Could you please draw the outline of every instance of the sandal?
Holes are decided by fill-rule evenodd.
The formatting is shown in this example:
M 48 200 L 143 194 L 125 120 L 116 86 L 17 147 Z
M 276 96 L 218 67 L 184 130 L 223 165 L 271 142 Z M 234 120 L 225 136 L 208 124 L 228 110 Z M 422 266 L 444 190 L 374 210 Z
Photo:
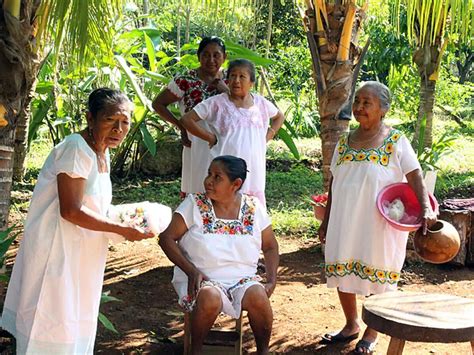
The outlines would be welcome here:
M 377 342 L 378 341 L 370 342 L 366 340 L 362 339 L 357 342 L 357 343 L 355 348 L 353 352 L 355 354 L 372 354 L 374 353 Z
M 349 342 L 353 340 L 358 338 L 359 334 L 359 332 L 357 332 L 353 334 L 348 336 L 345 336 L 340 332 L 337 333 L 335 332 L 331 333 L 328 333 L 323 335 L 321 340 L 320 343 L 325 344 L 329 344 L 342 343 Z

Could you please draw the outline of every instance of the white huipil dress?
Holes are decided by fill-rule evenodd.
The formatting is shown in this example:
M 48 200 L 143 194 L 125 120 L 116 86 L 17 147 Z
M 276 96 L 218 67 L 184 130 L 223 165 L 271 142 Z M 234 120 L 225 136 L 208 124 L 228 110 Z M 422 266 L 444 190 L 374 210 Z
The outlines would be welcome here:
M 264 207 L 265 205 L 266 151 L 266 136 L 270 121 L 278 112 L 275 105 L 258 94 L 252 94 L 254 104 L 249 108 L 239 108 L 230 100 L 227 92 L 212 97 L 195 106 L 194 110 L 200 118 L 208 123 L 210 130 L 216 134 L 217 144 L 209 150 L 210 160 L 222 155 L 231 155 L 239 157 L 246 161 L 248 171 L 247 178 L 242 187 L 241 192 L 257 197 Z M 201 166 L 200 169 L 207 173 L 208 166 Z
M 400 131 L 392 129 L 379 148 L 355 150 L 348 146 L 347 136 L 343 136 L 337 144 L 331 165 L 331 171 L 333 175 L 331 209 L 327 232 L 325 255 L 325 268 L 328 287 L 338 287 L 340 291 L 364 295 L 377 294 L 396 289 L 405 257 L 408 232 L 403 232 L 395 229 L 381 216 L 376 207 L 376 199 L 380 190 L 389 184 L 406 181 L 405 175 L 420 167 L 415 154 L 408 140 Z
M 207 175 L 207 171 L 210 164 L 209 150 L 209 146 L 208 142 L 197 137 L 188 132 L 188 137 L 191 142 L 191 147 L 187 147 L 183 146 L 182 159 L 181 192 L 190 193 L 204 192 L 204 187 L 203 183 L 204 179 Z M 178 103 L 181 116 L 190 111 L 201 101 L 218 94 L 217 89 L 212 88 L 200 79 L 196 70 L 190 70 L 189 72 L 175 77 L 167 86 L 168 90 L 180 99 Z M 210 130 L 207 124 L 204 120 L 197 123 L 205 130 Z
M 57 174 L 65 173 L 74 178 L 86 178 L 86 187 L 83 200 L 84 206 L 104 216 L 111 202 L 112 194 L 111 181 L 108 173 L 99 173 L 95 154 L 80 134 L 72 134 L 54 148 L 48 157 L 41 171 L 34 191 L 25 225 L 24 235 L 16 258 L 7 292 L 2 318 L 2 328 L 13 334 L 17 341 L 17 354 L 92 354 L 96 334 L 97 322 L 108 244 L 108 240 L 102 232 L 97 232 L 82 228 L 63 219 L 60 215 L 57 185 Z M 109 157 L 107 151 L 107 163 L 109 166 Z
M 175 212 L 181 215 L 188 229 L 178 243 L 185 256 L 210 280 L 203 282 L 202 286 L 214 286 L 220 291 L 223 304 L 222 312 L 236 318 L 240 318 L 241 308 L 241 302 L 246 290 L 253 285 L 260 285 L 261 278 L 256 274 L 262 243 L 261 234 L 271 223 L 265 208 L 261 205 L 256 197 L 242 195 L 238 219 L 233 220 L 217 218 L 211 200 L 204 194 L 189 194 Z M 186 311 L 191 311 L 195 301 L 190 299 L 187 293 L 188 277 L 179 267 L 175 266 L 172 283 L 179 297 L 179 304 L 184 307 Z

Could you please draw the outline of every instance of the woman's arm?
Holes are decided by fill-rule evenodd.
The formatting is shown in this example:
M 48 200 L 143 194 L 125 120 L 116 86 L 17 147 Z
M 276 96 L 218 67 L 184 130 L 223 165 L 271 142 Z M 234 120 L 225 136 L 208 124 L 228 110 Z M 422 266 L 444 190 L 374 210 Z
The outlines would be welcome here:
M 126 226 L 113 222 L 105 217 L 86 207 L 82 204 L 86 184 L 86 180 L 82 178 L 73 178 L 63 172 L 57 175 L 57 183 L 59 200 L 59 204 L 61 217 L 70 222 L 84 228 L 96 231 L 110 232 L 122 235 L 128 240 L 135 241 L 153 237 L 153 233 L 144 233 L 134 228 Z
M 326 240 L 326 236 L 328 223 L 330 215 L 332 200 L 332 183 L 333 179 L 332 176 L 329 185 L 328 197 L 326 205 L 325 213 L 324 218 L 318 230 L 319 239 L 322 244 L 325 244 Z
M 415 169 L 407 174 L 406 176 L 409 186 L 414 190 L 418 200 L 421 206 L 422 210 L 421 218 L 422 218 L 423 233 L 425 236 L 427 228 L 431 227 L 435 223 L 437 219 L 435 214 L 432 210 L 430 205 L 428 193 L 423 179 L 422 174 L 420 169 Z
M 174 213 L 171 222 L 164 232 L 161 233 L 159 237 L 159 244 L 162 249 L 169 259 L 172 262 L 185 272 L 188 277 L 188 292 L 193 298 L 199 289 L 202 280 L 207 280 L 207 277 L 203 274 L 188 260 L 179 247 L 177 243 L 188 230 L 183 218 L 179 213 Z
M 266 138 L 267 143 L 269 140 L 273 139 L 276 134 L 283 124 L 285 118 L 284 117 L 283 113 L 281 111 L 277 111 L 279 112 L 274 116 L 270 118 L 270 126 L 267 131 Z
M 191 110 L 182 117 L 181 121 L 186 130 L 192 134 L 208 142 L 211 149 L 217 142 L 217 138 L 215 134 L 204 129 L 196 123 L 201 120 L 201 119 L 194 110 Z
M 271 225 L 262 231 L 262 249 L 264 257 L 266 273 L 267 281 L 265 287 L 268 297 L 270 297 L 275 289 L 277 278 L 277 270 L 279 263 L 279 251 L 278 244 L 274 235 Z
M 184 146 L 190 147 L 191 143 L 187 135 L 186 129 L 185 129 L 180 120 L 175 117 L 168 108 L 167 106 L 180 100 L 179 98 L 166 88 L 153 100 L 152 107 L 158 114 L 162 118 L 166 121 L 174 125 L 180 129 L 181 133 L 181 139 Z

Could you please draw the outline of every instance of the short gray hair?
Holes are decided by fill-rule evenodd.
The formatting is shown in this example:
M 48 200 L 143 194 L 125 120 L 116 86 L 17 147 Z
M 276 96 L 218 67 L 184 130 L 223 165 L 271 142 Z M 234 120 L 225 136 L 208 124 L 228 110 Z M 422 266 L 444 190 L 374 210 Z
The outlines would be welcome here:
M 387 111 L 389 110 L 391 102 L 391 93 L 388 87 L 385 85 L 377 81 L 366 81 L 360 86 L 358 90 L 360 90 L 363 88 L 371 90 L 379 99 L 381 108 L 386 110 Z

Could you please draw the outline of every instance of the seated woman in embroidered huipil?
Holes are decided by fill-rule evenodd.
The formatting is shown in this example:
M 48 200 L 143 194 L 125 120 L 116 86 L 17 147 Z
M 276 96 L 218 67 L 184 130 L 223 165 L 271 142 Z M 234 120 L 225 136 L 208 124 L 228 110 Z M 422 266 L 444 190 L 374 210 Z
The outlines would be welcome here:
M 160 236 L 159 244 L 172 262 L 176 264 L 172 283 L 179 297 L 179 304 L 187 311 L 192 312 L 191 333 L 191 353 L 201 353 L 203 341 L 219 313 L 223 312 L 234 318 L 239 318 L 242 310 L 247 310 L 259 354 L 268 353 L 273 317 L 269 299 L 276 285 L 277 266 L 279 262 L 278 245 L 273 233 L 271 223 L 266 211 L 257 198 L 239 192 L 247 176 L 247 165 L 243 159 L 232 156 L 221 156 L 214 159 L 209 167 L 208 176 L 204 179 L 205 194 L 189 194 L 174 213 L 171 224 Z M 260 251 L 264 252 L 267 283 L 260 283 L 261 279 L 256 273 Z
M 377 82 L 366 82 L 356 93 L 353 105 L 353 113 L 360 127 L 340 139 L 336 147 L 331 166 L 332 178 L 326 215 L 319 230 L 319 235 L 322 243 L 326 242 L 325 254 L 327 283 L 328 287 L 336 287 L 346 320 L 346 325 L 340 331 L 323 335 L 323 341 L 328 343 L 343 342 L 358 338 L 360 327 L 356 304 L 356 294 L 366 296 L 396 290 L 397 285 L 404 260 L 408 233 L 399 231 L 390 226 L 376 209 L 376 200 L 378 192 L 387 185 L 407 180 L 416 193 L 423 210 L 422 215 L 424 228 L 428 227 L 436 221 L 436 217 L 430 208 L 428 194 L 422 178 L 421 169 L 416 156 L 407 138 L 399 131 L 385 125 L 383 119 L 390 106 L 390 92 L 386 86 Z M 356 345 L 355 353 L 373 353 L 377 337 L 377 331 L 367 327 L 362 338 Z

